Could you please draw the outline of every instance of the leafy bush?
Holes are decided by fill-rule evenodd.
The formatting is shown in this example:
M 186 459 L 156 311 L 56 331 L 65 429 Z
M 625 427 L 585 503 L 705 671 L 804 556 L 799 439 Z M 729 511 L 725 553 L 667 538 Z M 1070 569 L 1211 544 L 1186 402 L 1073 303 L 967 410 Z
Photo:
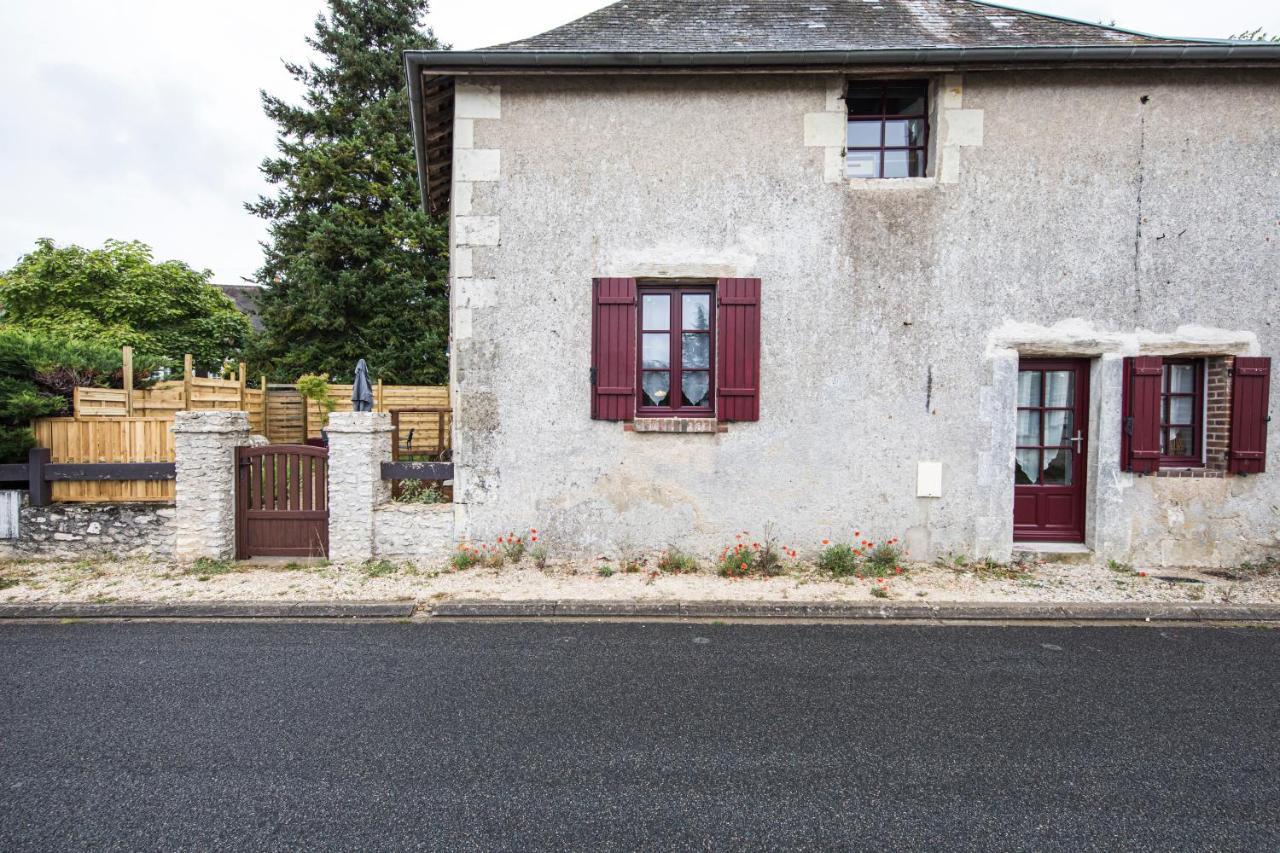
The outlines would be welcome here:
M 869 577 L 884 577 L 902 573 L 901 562 L 904 553 L 896 546 L 897 539 L 892 539 L 887 542 L 871 547 L 862 566 L 862 574 Z
M 360 568 L 361 572 L 367 577 L 373 578 L 384 577 L 395 573 L 397 569 L 396 565 L 387 559 L 381 559 L 375 560 L 371 559 L 362 564 Z
M 137 357 L 178 362 L 186 352 L 192 353 L 197 370 L 218 370 L 225 359 L 238 357 L 251 332 L 249 322 L 228 297 L 209 283 L 212 274 L 178 261 L 155 262 L 151 248 L 140 242 L 107 241 L 101 249 L 87 249 L 74 245 L 59 247 L 51 240 L 43 239 L 11 269 L 0 274 L 0 304 L 4 305 L 3 324 L 57 339 L 116 351 L 115 369 L 119 369 L 118 348 L 131 344 Z M 67 376 L 68 385 L 91 384 Z
M 22 462 L 35 441 L 28 424 L 34 418 L 70 414 L 74 389 L 79 386 L 120 386 L 122 379 L 121 353 L 112 347 L 90 342 L 70 340 L 0 324 L 0 462 Z M 141 369 L 144 376 L 160 365 L 156 360 L 135 359 L 135 369 Z
M 460 545 L 458 551 L 451 556 L 450 563 L 451 567 L 456 570 L 462 570 L 469 569 L 483 562 L 484 556 L 480 550 L 463 545 Z
M 723 549 L 716 562 L 717 573 L 725 577 L 743 577 L 753 575 L 772 577 L 782 574 L 785 570 L 784 556 L 794 559 L 797 552 L 784 547 L 780 548 L 776 543 L 772 533 L 767 531 L 762 544 L 759 540 L 753 541 L 749 530 L 736 535 L 734 545 Z
M 828 544 L 819 554 L 817 560 L 818 568 L 837 577 L 851 576 L 857 573 L 860 561 L 858 554 L 851 546 L 842 544 Z
M 418 504 L 436 504 L 449 502 L 439 484 L 431 481 L 403 481 L 395 498 L 396 502 Z

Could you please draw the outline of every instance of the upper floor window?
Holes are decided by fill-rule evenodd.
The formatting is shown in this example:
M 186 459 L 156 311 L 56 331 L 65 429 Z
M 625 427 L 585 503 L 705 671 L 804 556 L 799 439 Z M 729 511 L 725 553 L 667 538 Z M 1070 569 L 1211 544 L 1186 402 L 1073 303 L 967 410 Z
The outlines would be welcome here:
M 850 178 L 892 178 L 921 177 L 926 174 L 928 134 L 928 83 L 924 81 L 890 81 L 873 83 L 851 82 L 845 92 L 848 116 L 846 142 L 846 176 Z
M 646 416 L 664 415 L 709 416 L 714 414 L 713 362 L 715 330 L 713 288 L 705 285 L 643 286 L 639 288 L 640 300 L 639 325 L 639 387 L 638 414 Z

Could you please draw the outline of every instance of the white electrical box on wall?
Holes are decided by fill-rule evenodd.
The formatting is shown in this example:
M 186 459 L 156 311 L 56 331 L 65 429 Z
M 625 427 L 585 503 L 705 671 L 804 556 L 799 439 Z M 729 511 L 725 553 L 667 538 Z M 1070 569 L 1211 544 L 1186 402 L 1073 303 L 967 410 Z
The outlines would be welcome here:
M 917 497 L 941 497 L 942 481 L 942 464 L 938 462 L 923 462 L 918 462 L 917 483 Z

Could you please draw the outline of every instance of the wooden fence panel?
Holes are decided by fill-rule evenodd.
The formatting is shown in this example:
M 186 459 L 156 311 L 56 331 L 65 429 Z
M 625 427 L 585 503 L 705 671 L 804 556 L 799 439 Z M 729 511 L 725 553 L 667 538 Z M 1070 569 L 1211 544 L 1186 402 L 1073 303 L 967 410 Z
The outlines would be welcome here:
M 49 449 L 51 463 L 174 462 L 172 418 L 136 417 L 47 418 L 34 420 L 33 427 L 38 445 Z M 62 502 L 173 502 L 175 493 L 173 480 L 157 481 L 52 482 L 52 500 Z

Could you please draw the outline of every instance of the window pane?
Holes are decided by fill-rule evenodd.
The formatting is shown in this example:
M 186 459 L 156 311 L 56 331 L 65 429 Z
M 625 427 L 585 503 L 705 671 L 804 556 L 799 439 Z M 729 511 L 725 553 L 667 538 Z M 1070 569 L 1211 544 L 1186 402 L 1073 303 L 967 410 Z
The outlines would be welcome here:
M 702 371 L 698 372 L 684 372 L 681 379 L 682 384 L 683 404 L 689 406 L 708 406 L 708 399 L 710 383 L 709 372 Z
M 881 122 L 877 120 L 872 121 L 849 121 L 847 127 L 847 147 L 881 147 Z
M 1046 450 L 1043 469 L 1042 484 L 1047 485 L 1070 485 L 1072 481 L 1071 451 L 1064 448 L 1054 450 Z
M 1040 406 L 1040 391 L 1041 373 L 1037 371 L 1020 371 L 1018 379 L 1017 406 Z
M 877 86 L 869 89 L 862 89 L 850 88 L 846 94 L 846 101 L 847 111 L 850 116 L 867 115 L 882 115 L 881 89 Z
M 885 122 L 885 145 L 889 147 L 906 146 L 922 146 L 924 142 L 924 121 L 920 118 L 910 120 L 891 120 Z
M 1183 456 L 1190 457 L 1196 455 L 1193 433 L 1193 428 L 1185 426 L 1169 427 L 1168 432 L 1167 448 L 1162 451 L 1171 456 Z
M 683 355 L 682 365 L 686 368 L 709 368 L 710 335 L 701 333 L 684 333 L 682 337 Z
M 1054 407 L 1072 407 L 1074 399 L 1074 371 L 1045 371 L 1045 406 Z
M 1020 449 L 1016 451 L 1015 484 L 1020 485 L 1034 485 L 1039 481 L 1040 462 L 1040 450 L 1034 450 Z
M 1044 444 L 1048 446 L 1066 445 L 1070 441 L 1073 431 L 1073 413 L 1069 411 L 1046 411 L 1045 416 L 1045 429 Z
M 911 176 L 911 170 L 909 152 L 904 150 L 890 150 L 884 152 L 884 178 L 903 178 Z
M 1168 407 L 1168 424 L 1189 425 L 1193 423 L 1194 397 L 1167 397 Z
M 854 178 L 879 178 L 880 151 L 851 151 L 847 151 L 847 177 Z
M 1168 390 L 1172 393 L 1194 393 L 1194 366 L 1189 364 L 1171 364 L 1164 367 L 1168 377 Z
M 886 115 L 914 115 L 923 114 L 925 107 L 925 93 L 922 87 L 891 87 L 886 91 L 885 110 Z
M 1019 410 L 1017 414 L 1017 445 L 1040 445 L 1040 412 L 1033 410 Z
M 661 406 L 666 405 L 670 387 L 670 377 L 667 371 L 645 371 L 642 375 L 643 405 L 650 406 Z
M 643 329 L 664 330 L 669 329 L 670 323 L 670 296 L 666 294 L 648 294 L 642 296 L 643 316 Z
M 670 335 L 666 333 L 644 333 L 643 340 L 642 368 L 649 369 L 664 369 L 670 367 Z
M 710 315 L 710 294 L 685 294 L 682 298 L 682 322 L 684 330 L 708 330 Z

